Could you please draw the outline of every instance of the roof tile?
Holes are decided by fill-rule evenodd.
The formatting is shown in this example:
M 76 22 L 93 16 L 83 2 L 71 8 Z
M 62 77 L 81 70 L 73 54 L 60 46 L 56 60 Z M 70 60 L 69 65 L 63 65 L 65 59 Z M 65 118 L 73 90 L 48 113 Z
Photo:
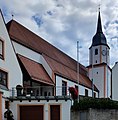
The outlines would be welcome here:
M 18 55 L 18 57 L 26 69 L 32 79 L 42 83 L 51 84 L 49 85 L 54 85 L 54 84 L 51 79 L 46 72 L 42 65 L 25 57 L 20 55 Z

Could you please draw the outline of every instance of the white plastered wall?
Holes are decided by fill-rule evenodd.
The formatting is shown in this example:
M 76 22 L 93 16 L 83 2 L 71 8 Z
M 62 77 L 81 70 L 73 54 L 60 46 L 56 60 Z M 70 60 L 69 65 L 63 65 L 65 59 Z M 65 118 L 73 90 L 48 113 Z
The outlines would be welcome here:
M 52 77 L 52 71 L 50 67 L 42 55 L 41 58 L 41 63 L 50 77 L 51 79 Z
M 115 62 L 117 63 L 113 66 L 112 71 L 112 98 L 113 100 L 117 100 L 118 102 L 118 62 Z
M 27 101 L 21 101 L 23 102 L 18 101 L 14 101 L 10 103 L 10 108 L 14 115 L 14 119 L 17 120 L 19 120 L 18 117 L 20 113 L 19 108 L 19 106 L 24 105 L 43 105 L 44 107 L 44 120 L 49 120 L 50 111 L 49 106 L 52 105 L 60 105 L 61 107 L 61 112 L 62 120 L 70 120 L 70 115 L 71 101 L 70 100 L 64 101 L 66 100 L 58 100 L 58 102 L 57 102 L 54 100 L 49 100 L 49 102 L 45 101 L 47 100 L 41 100 L 39 103 L 36 99 L 35 101 L 32 100 L 31 102 Z
M 98 64 L 100 63 L 100 54 L 101 50 L 100 52 L 100 46 L 95 46 L 89 49 L 89 62 L 90 66 L 92 64 Z M 98 55 L 95 55 L 95 49 L 98 49 Z M 97 63 L 96 62 L 97 60 Z
M 5 24 L 1 14 L 0 12 L 0 37 L 4 42 L 4 60 L 0 59 L 0 69 L 7 72 L 8 74 L 8 88 L 11 89 L 12 87 L 16 87 L 16 85 L 21 84 L 22 86 L 22 73 L 18 62 L 14 51 L 13 48 L 13 47 L 10 40 Z M 4 93 L 9 91 L 2 91 L 4 92 L 3 95 L 3 96 L 7 97 L 6 96 L 8 97 L 10 95 Z
M 75 85 L 78 86 L 78 84 L 69 80 L 66 79 L 59 76 L 56 76 L 56 95 L 62 95 L 62 81 L 68 82 L 67 83 L 67 85 L 68 89 L 70 87 L 75 87 Z M 91 96 L 92 98 L 92 90 L 84 86 L 80 85 L 79 86 L 79 95 L 85 96 L 85 89 L 89 90 L 88 91 L 88 96 Z M 96 97 L 98 97 L 98 92 L 94 91 L 96 93 Z M 67 88 L 67 93 L 69 96 L 69 92 Z
M 52 78 L 52 71 L 48 64 L 47 63 L 42 55 L 26 47 L 24 47 L 24 46 L 17 43 L 13 41 L 11 42 L 13 43 L 16 53 L 17 53 L 26 57 L 38 63 L 42 64 L 49 76 Z
M 93 64 L 96 65 L 94 64 L 107 63 L 109 66 L 110 60 L 109 48 L 107 46 L 103 45 L 98 45 L 100 46 L 93 46 L 93 47 L 89 49 L 89 65 Z M 104 50 L 107 51 L 107 54 L 105 55 L 102 54 L 103 49 Z M 96 56 L 95 53 L 95 49 L 98 49 L 98 53 Z M 92 63 L 92 61 L 93 61 L 93 62 Z M 96 61 L 97 61 L 97 62 L 96 63 Z
M 107 69 L 107 66 L 100 66 L 98 67 L 94 67 L 93 69 L 93 73 L 92 72 L 92 68 L 89 69 L 89 77 L 92 81 L 92 77 L 93 79 L 93 81 L 97 88 L 98 88 L 99 92 L 99 96 L 100 98 L 105 97 L 110 97 L 111 95 L 111 72 L 108 67 Z M 93 76 L 91 75 L 93 74 Z M 105 91 L 105 95 L 104 93 Z
M 26 57 L 36 62 L 41 63 L 40 57 L 42 56 L 38 53 L 26 47 L 24 47 L 24 46 L 13 41 L 12 41 L 14 48 L 16 52 L 17 53 Z

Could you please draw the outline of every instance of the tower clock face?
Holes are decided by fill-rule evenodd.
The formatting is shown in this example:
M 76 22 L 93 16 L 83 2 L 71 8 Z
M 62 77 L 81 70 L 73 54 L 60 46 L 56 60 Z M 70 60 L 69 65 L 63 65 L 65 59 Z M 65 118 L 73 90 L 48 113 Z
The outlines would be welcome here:
M 102 54 L 104 57 L 107 53 L 107 51 L 106 50 L 102 50 Z

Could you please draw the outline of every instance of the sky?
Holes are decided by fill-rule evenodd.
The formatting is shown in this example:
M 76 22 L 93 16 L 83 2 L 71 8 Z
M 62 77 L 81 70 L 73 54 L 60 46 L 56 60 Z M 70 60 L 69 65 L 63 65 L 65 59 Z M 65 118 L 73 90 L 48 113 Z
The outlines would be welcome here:
M 96 32 L 98 13 L 98 9 L 100 5 L 100 7 L 102 24 L 103 31 L 107 39 L 108 44 L 110 47 L 110 66 L 113 67 L 113 66 L 118 59 L 118 0 L 85 0 L 18 0 L 0 0 L 0 7 L 2 11 L 6 23 L 12 19 L 12 15 L 14 15 L 13 18 L 15 20 L 35 33 L 68 55 L 76 60 L 77 60 L 77 41 L 79 41 L 79 62 L 85 66 L 89 66 L 89 48 L 91 45 L 93 36 L 94 36 Z

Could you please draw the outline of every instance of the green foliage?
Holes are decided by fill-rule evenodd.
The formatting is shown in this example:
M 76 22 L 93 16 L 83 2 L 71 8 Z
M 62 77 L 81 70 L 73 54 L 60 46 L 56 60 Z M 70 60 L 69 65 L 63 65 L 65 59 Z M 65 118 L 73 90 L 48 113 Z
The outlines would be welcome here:
M 107 98 L 102 98 L 98 99 L 94 98 L 84 98 L 84 99 L 79 101 L 79 104 L 77 101 L 73 103 L 75 104 L 72 106 L 72 110 L 77 110 L 75 111 L 80 110 L 86 110 L 90 108 L 97 109 L 118 109 L 118 101 L 114 101 Z

